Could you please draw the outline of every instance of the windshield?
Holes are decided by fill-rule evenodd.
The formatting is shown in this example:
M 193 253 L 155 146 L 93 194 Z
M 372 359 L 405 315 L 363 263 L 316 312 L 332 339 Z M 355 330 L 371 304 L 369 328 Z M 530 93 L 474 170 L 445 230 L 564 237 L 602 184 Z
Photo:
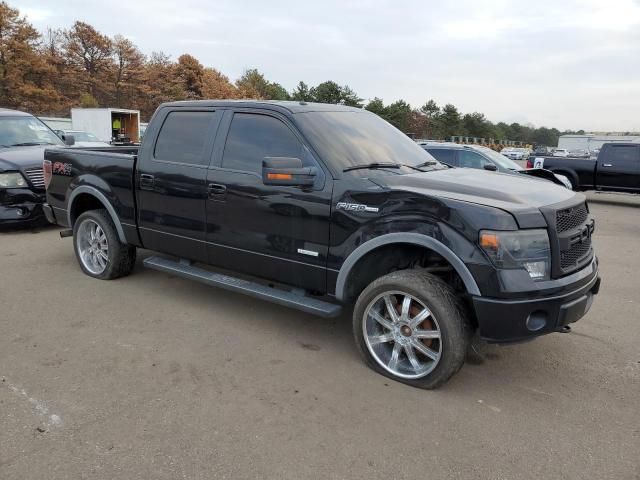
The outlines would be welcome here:
M 336 112 L 309 112 L 296 114 L 295 118 L 303 133 L 325 162 L 342 170 L 349 167 L 374 163 L 395 163 L 412 166 L 422 165 L 426 162 L 434 162 L 424 168 L 446 168 L 416 143 L 399 130 L 376 115 L 366 111 L 340 111 Z
M 45 144 L 62 145 L 63 143 L 45 124 L 35 117 L 29 116 L 22 116 L 10 117 L 0 117 L 0 145 L 6 147 L 21 145 L 38 145 Z
M 100 142 L 100 140 L 94 135 L 88 132 L 76 131 L 69 131 L 64 133 L 74 136 L 75 141 L 90 142 Z
M 524 169 L 522 167 L 510 159 L 499 153 L 487 147 L 473 147 L 478 151 L 490 159 L 501 167 L 506 169 L 519 171 Z

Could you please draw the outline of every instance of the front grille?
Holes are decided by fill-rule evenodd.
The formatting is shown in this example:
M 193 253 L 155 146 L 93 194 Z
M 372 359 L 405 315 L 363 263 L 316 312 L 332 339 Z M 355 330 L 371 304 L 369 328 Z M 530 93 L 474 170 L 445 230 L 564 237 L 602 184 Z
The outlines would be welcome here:
M 587 221 L 588 215 L 586 204 L 582 202 L 582 204 L 566 209 L 560 210 L 556 213 L 556 227 L 558 234 L 575 228 L 582 225 Z
M 45 187 L 44 176 L 42 168 L 33 168 L 25 170 L 25 173 L 30 183 L 37 189 L 44 189 Z
M 581 242 L 576 243 L 566 250 L 560 252 L 560 265 L 563 271 L 571 271 L 576 269 L 579 265 L 583 264 L 585 259 L 589 257 L 591 253 L 591 237 Z

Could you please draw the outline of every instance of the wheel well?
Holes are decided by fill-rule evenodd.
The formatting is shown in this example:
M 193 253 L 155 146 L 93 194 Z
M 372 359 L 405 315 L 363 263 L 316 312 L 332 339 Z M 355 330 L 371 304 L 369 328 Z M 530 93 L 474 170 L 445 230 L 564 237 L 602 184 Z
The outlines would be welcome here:
M 77 218 L 83 213 L 90 210 L 105 209 L 105 205 L 96 197 L 88 193 L 81 193 L 75 198 L 71 207 L 70 214 L 70 218 L 71 222 L 70 227 L 74 227 L 73 226 Z
M 364 289 L 375 279 L 394 271 L 414 268 L 423 270 L 438 276 L 460 293 L 467 292 L 463 281 L 451 264 L 441 255 L 434 251 L 422 246 L 406 243 L 394 243 L 376 248 L 369 252 L 359 259 L 348 274 L 346 283 L 345 298 L 346 302 L 353 302 Z

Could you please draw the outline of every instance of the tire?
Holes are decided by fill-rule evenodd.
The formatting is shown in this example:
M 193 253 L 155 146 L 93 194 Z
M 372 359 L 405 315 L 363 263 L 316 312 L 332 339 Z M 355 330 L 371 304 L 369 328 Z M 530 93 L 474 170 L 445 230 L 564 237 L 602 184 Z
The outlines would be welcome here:
M 461 369 L 464 363 L 471 336 L 471 328 L 465 314 L 465 307 L 449 285 L 433 275 L 417 270 L 403 270 L 388 274 L 373 281 L 358 297 L 353 313 L 353 332 L 357 346 L 367 365 L 377 372 L 389 378 L 418 388 L 433 389 L 442 385 Z M 392 318 L 387 298 L 396 311 Z M 404 303 L 405 298 L 409 298 L 406 310 Z
M 81 214 L 73 225 L 73 241 L 75 254 L 81 268 L 86 275 L 103 280 L 109 280 L 128 275 L 134 267 L 136 258 L 136 248 L 120 242 L 116 229 L 106 210 L 89 210 Z

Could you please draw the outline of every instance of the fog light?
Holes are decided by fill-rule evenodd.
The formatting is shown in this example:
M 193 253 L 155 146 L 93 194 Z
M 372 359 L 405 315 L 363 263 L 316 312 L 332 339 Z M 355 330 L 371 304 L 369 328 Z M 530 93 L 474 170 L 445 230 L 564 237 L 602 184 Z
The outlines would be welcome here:
M 546 261 L 537 261 L 535 262 L 524 262 L 523 265 L 529 274 L 532 279 L 544 278 L 546 274 Z
M 545 327 L 547 320 L 547 316 L 545 312 L 539 311 L 535 311 L 529 315 L 526 321 L 526 327 L 531 331 L 537 331 Z

